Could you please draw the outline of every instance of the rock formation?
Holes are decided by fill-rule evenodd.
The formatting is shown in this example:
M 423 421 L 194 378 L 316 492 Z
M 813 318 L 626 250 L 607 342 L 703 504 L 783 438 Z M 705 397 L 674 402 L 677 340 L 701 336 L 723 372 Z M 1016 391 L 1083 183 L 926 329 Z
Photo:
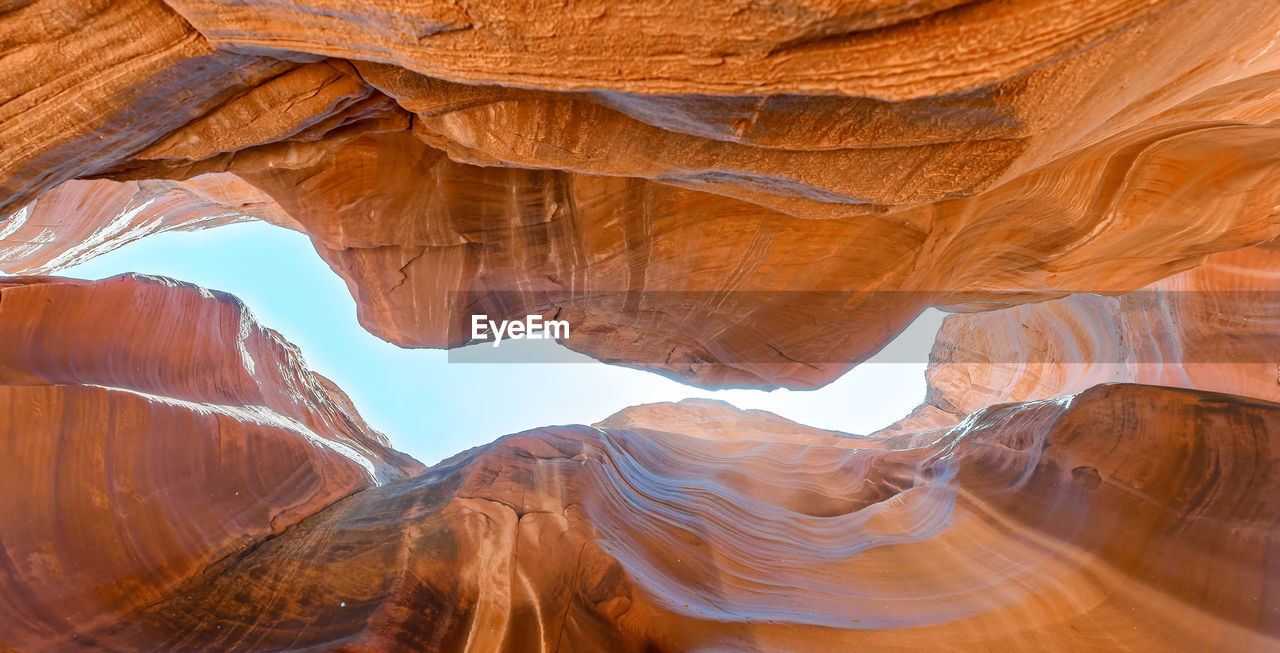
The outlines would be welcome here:
M 1279 237 L 1276 127 L 1280 10 L 1272 3 L 1090 1 L 1087 7 L 1042 0 L 1009 7 L 999 3 L 712 3 L 692 8 L 575 2 L 570 10 L 474 3 L 430 3 L 391 10 L 338 1 L 321 4 L 133 1 L 61 12 L 59 0 L 39 0 L 10 11 L 19 55 L 65 73 L 54 78 L 35 66 L 7 83 L 0 141 L 8 152 L 5 209 L 14 211 L 0 244 L 48 251 L 38 259 L 0 253 L 6 272 L 40 271 L 99 250 L 82 246 L 137 236 L 122 225 L 165 220 L 163 228 L 188 227 L 242 205 L 313 236 L 322 257 L 348 281 L 370 331 L 404 346 L 454 346 L 469 337 L 459 326 L 477 307 L 506 316 L 563 311 L 586 326 L 567 345 L 603 360 L 644 367 L 708 387 L 811 387 L 828 382 L 879 348 L 926 306 L 997 306 L 1078 292 L 1129 291 L 1198 264 L 1205 255 L 1259 244 Z M 96 39 L 130 37 L 149 16 L 168 28 L 146 30 L 166 59 L 143 66 L 125 53 L 75 66 Z M 138 182 L 123 189 L 105 182 L 37 195 L 77 175 Z M 42 231 L 19 238 L 8 232 L 21 212 L 42 213 Z M 721 26 L 712 37 L 685 21 L 693 15 Z M 69 121 L 70 106 L 95 113 L 94 120 Z M 156 106 L 158 93 L 176 93 L 184 100 Z M 838 336 L 798 332 L 812 322 Z M 27 29 L 55 15 L 58 29 Z M 167 201 L 140 208 L 162 187 Z M 81 196 L 72 212 L 60 197 Z
M 628 411 L 597 426 L 546 428 L 519 434 L 459 455 L 420 475 L 365 489 L 220 560 L 174 589 L 152 587 L 146 605 L 117 605 L 72 631 L 38 632 L 35 618 L 5 637 L 35 637 L 43 648 L 272 650 L 340 647 L 346 650 L 820 650 L 860 646 L 909 651 L 939 640 L 961 648 L 1261 649 L 1274 646 L 1277 606 L 1265 565 L 1269 528 L 1280 516 L 1268 469 L 1280 462 L 1280 405 L 1233 396 L 1139 385 L 1109 385 L 1066 399 L 991 407 L 938 439 L 910 444 L 843 437 L 721 406 L 679 405 Z M 655 414 L 696 428 L 682 433 L 642 428 Z M 735 422 L 732 438 L 695 426 Z M 42 558 L 46 565 L 61 562 L 59 550 Z M 226 512 L 203 518 L 225 526 Z
M 237 299 L 164 279 L 133 276 L 92 283 L 48 277 L 0 278 L 0 449 L 3 453 L 0 510 L 1 571 L 0 644 L 24 650 L 47 650 L 75 644 L 93 645 L 83 634 L 170 596 L 224 559 L 231 559 L 349 495 L 421 472 L 421 464 L 389 448 L 384 437 L 366 426 L 345 395 L 329 381 L 304 369 L 298 350 L 259 324 Z
M 945 320 L 934 347 L 928 372 L 929 396 L 912 419 L 888 428 L 884 434 L 955 424 L 969 414 L 996 402 L 1041 400 L 1076 393 L 1100 383 L 1131 382 L 1223 392 L 1280 401 L 1280 275 L 1280 243 L 1211 255 L 1201 266 L 1117 297 L 1082 295 L 995 311 L 952 315 Z
M 701 650 L 988 649 L 1256 650 L 1280 648 L 1280 599 L 1270 538 L 1280 520 L 1275 473 L 1280 442 L 1280 277 L 1280 5 L 1269 0 L 856 0 L 512 3 L 508 1 L 13 0 L 0 8 L 0 271 L 0 315 L 0 650 Z M 952 311 L 936 341 L 925 404 L 882 433 L 853 437 L 707 401 L 632 407 L 596 425 L 534 428 L 424 469 L 367 426 L 345 395 L 230 295 L 138 274 L 93 283 L 43 276 L 161 230 L 209 228 L 252 218 L 302 232 L 349 288 L 367 330 L 402 347 L 456 347 L 469 341 L 469 315 L 554 317 L 574 324 L 565 345 L 604 361 L 643 368 L 704 387 L 816 388 L 869 357 L 930 305 Z

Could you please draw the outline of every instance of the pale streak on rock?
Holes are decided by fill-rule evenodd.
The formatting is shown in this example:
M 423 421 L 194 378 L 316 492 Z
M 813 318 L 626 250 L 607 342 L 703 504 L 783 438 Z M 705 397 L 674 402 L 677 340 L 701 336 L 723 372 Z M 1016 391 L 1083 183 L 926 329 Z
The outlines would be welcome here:
M 885 435 L 948 425 L 992 403 L 1035 400 L 1078 392 L 1101 383 L 1130 382 L 1222 392 L 1280 401 L 1277 371 L 1280 361 L 1280 276 L 1276 273 L 1280 252 L 1277 242 L 1208 256 L 1200 266 L 1156 282 L 1132 294 L 1116 296 L 1081 295 L 994 311 L 951 315 L 942 323 L 927 374 L 929 395 L 916 415 L 879 433 Z
M 32 139 L 30 165 L 57 160 L 34 187 L 18 169 L 8 174 L 16 206 L 39 188 L 84 175 L 170 186 L 173 204 L 156 203 L 175 227 L 205 215 L 213 227 L 244 207 L 311 235 L 321 256 L 347 281 L 369 331 L 403 346 L 457 346 L 465 317 L 448 302 L 452 292 L 474 292 L 506 317 L 558 313 L 581 324 L 567 346 L 607 361 L 636 365 L 703 386 L 817 387 L 880 348 L 927 305 L 1000 305 L 1053 298 L 1069 292 L 1125 292 L 1195 266 L 1207 254 L 1257 245 L 1280 236 L 1276 27 L 1280 14 L 1264 2 L 1223 9 L 1214 0 L 1156 3 L 1095 0 L 1088 11 L 1053 0 L 1022 3 L 806 3 L 784 7 L 713 3 L 676 30 L 655 30 L 661 6 L 571 4 L 565 11 L 430 2 L 392 9 L 334 0 L 319 6 L 172 2 L 200 33 L 157 4 L 136 0 L 137 8 L 164 17 L 153 38 L 189 36 L 197 51 L 211 42 L 241 52 L 175 56 L 160 72 L 123 67 L 133 85 L 154 73 L 163 89 L 198 82 L 202 93 L 173 114 L 97 86 L 50 79 L 32 70 L 10 104 L 27 106 L 56 87 L 70 101 L 125 122 L 130 147 L 96 148 L 92 166 L 69 170 L 62 145 Z M 149 198 L 103 185 L 85 193 L 83 211 L 55 203 L 5 243 L 5 269 L 48 271 L 47 262 L 70 263 L 151 230 L 142 211 L 120 237 L 86 253 L 76 245 Z M 100 14 L 83 12 L 53 36 L 20 30 L 14 40 L 48 50 L 77 29 L 98 30 Z M 754 291 L 857 292 L 859 300 L 748 301 Z M 198 59 L 202 76 L 239 61 L 236 79 L 179 75 Z M 619 84 L 580 86 L 594 75 L 591 62 L 606 65 Z M 484 79 L 451 66 L 493 56 Z M 667 290 L 708 294 L 693 306 L 662 297 Z M 212 179 L 221 185 L 184 197 L 184 186 Z M 694 69 L 679 73 L 684 56 L 705 45 Z M 627 81 L 630 68 L 653 64 L 660 70 Z M 550 65 L 535 82 L 527 65 Z M 18 19 L 54 1 L 20 8 Z
M 5 471 L 0 476 L 0 519 L 3 547 L 0 581 L 7 599 L 0 603 L 0 642 L 26 650 L 93 646 L 95 629 L 112 627 L 136 611 L 179 593 L 183 588 L 352 493 L 416 474 L 422 466 L 388 447 L 384 437 L 366 425 L 339 389 L 303 367 L 295 349 L 276 334 L 251 321 L 247 334 L 240 327 L 250 317 L 235 298 L 167 279 L 127 275 L 97 282 L 45 277 L 0 278 L 0 439 Z M 260 362 L 252 371 L 242 362 L 248 354 Z
M 1258 570 L 1267 549 L 1267 529 L 1280 515 L 1266 468 L 1277 463 L 1280 405 L 1241 397 L 1139 385 L 1110 385 L 1066 398 L 988 408 L 929 442 L 865 448 L 834 433 L 814 440 L 815 430 L 708 401 L 640 408 L 609 420 L 673 419 L 672 431 L 610 426 L 551 427 L 521 433 L 456 456 L 417 477 L 358 492 L 139 613 L 125 627 L 91 633 L 100 644 L 121 647 L 277 649 L 343 646 L 356 649 L 558 650 L 814 650 L 867 647 L 910 650 L 943 640 L 956 649 L 1075 650 L 1102 642 L 1119 649 L 1268 648 L 1275 646 L 1275 596 Z M 680 434 L 676 428 L 728 419 L 739 437 Z

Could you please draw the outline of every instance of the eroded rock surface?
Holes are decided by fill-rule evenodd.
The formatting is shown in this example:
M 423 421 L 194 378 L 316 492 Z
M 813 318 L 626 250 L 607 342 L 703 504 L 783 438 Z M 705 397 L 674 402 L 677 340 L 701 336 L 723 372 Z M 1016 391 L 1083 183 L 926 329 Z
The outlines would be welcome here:
M 736 416 L 735 437 L 613 426 L 546 428 L 515 435 L 448 460 L 417 477 L 366 489 L 291 528 L 115 626 L 94 630 L 84 639 L 105 647 L 261 650 L 340 647 L 349 650 L 829 650 L 848 646 L 910 651 L 942 640 L 956 648 L 1252 650 L 1275 648 L 1280 607 L 1267 566 L 1270 528 L 1280 517 L 1272 474 L 1280 447 L 1280 405 L 1241 397 L 1139 385 L 1109 385 L 1067 399 L 991 407 L 932 441 L 863 449 L 858 438 L 814 440 L 812 429 L 758 416 L 694 403 L 683 423 Z M 639 410 L 676 417 L 687 407 L 677 405 Z
M 994 403 L 1039 400 L 1076 393 L 1100 383 L 1131 382 L 1216 391 L 1280 401 L 1280 243 L 1212 255 L 1199 267 L 1162 280 L 1135 292 L 1117 296 L 1081 295 L 994 311 L 951 315 L 944 322 L 935 342 L 927 375 L 929 387 L 927 400 L 912 416 L 878 434 L 906 433 L 953 425 L 971 413 Z
M 339 388 L 305 368 L 297 349 L 259 324 L 236 298 L 165 279 L 126 276 L 93 283 L 45 276 L 0 279 L 0 505 L 0 644 L 23 650 L 53 650 L 72 645 L 94 647 L 87 634 L 172 595 L 221 560 L 231 559 L 351 494 L 417 473 L 422 465 L 389 448 L 384 437 L 367 426 Z
M 940 333 L 927 403 L 873 438 L 825 431 L 709 401 L 633 407 L 597 425 L 538 428 L 464 453 L 428 470 L 390 448 L 332 383 L 306 369 L 299 353 L 231 297 L 169 280 L 132 276 L 91 283 L 43 276 L 0 279 L 0 650 L 190 650 L 912 650 L 945 645 L 964 650 L 1268 650 L 1280 648 L 1280 611 L 1272 539 L 1280 518 L 1276 244 L 1280 226 L 1280 5 L 1218 0 L 850 0 L 543 3 L 169 0 L 17 0 L 0 6 L 0 271 L 47 274 L 156 232 L 260 219 L 305 233 L 351 291 L 368 330 L 403 347 L 464 345 L 468 315 L 557 317 L 573 324 L 569 348 L 706 386 L 818 387 L 868 357 L 929 305 L 957 311 Z
M 561 314 L 580 323 L 568 346 L 606 361 L 640 366 L 704 386 L 812 387 L 826 383 L 879 348 L 926 306 L 1000 306 L 1076 292 L 1127 292 L 1200 264 L 1208 254 L 1253 246 L 1280 237 L 1277 131 L 1280 9 L 1268 2 L 998 2 L 703 3 L 699 6 L 577 2 L 559 8 L 476 2 L 402 5 L 134 1 L 63 12 L 60 0 L 39 0 L 4 15 L 15 48 L 0 65 L 27 66 L 7 90 L 1 146 L 11 152 L 0 229 L 0 266 L 11 272 L 52 270 L 154 229 L 217 225 L 227 213 L 260 217 L 311 234 L 321 255 L 349 284 L 367 329 L 401 346 L 455 347 L 468 337 L 460 325 L 481 308 L 494 317 Z M 144 31 L 166 57 L 149 68 L 123 55 L 77 64 L 87 44 L 142 32 L 136 21 L 153 16 L 158 28 Z M 38 194 L 85 176 L 137 183 L 123 190 L 105 181 Z M 67 102 L 94 117 L 67 124 Z M 55 18 L 60 29 L 39 31 L 24 25 Z M 64 58 L 37 66 L 45 51 Z M 166 200 L 141 208 L 157 192 Z
M 537 428 L 461 454 L 428 470 L 387 448 L 331 383 L 305 370 L 295 349 L 256 322 L 234 298 L 168 280 L 131 275 L 94 283 L 40 276 L 8 279 L 1 286 L 0 349 L 0 444 L 5 450 L 1 643 L 22 650 L 234 649 L 465 650 L 829 650 L 833 646 L 914 650 L 940 639 L 960 648 L 1259 650 L 1277 646 L 1280 607 L 1267 564 L 1270 533 L 1280 516 L 1270 471 L 1280 460 L 1280 404 L 1235 395 L 1134 384 L 1098 385 L 1063 398 L 985 406 L 955 426 L 887 437 L 850 436 L 707 400 L 632 407 L 596 425 Z M 1196 278 L 1255 285 L 1224 255 L 1170 285 Z M 1235 256 L 1274 256 L 1268 247 Z

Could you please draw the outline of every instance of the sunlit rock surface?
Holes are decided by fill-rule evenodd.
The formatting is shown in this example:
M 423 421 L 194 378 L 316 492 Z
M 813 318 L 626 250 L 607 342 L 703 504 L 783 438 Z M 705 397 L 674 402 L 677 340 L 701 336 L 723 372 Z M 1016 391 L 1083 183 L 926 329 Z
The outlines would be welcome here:
M 354 295 L 364 327 L 402 347 L 454 347 L 469 340 L 468 315 L 568 319 L 571 349 L 708 387 L 819 387 L 875 352 L 929 305 L 953 310 L 936 343 L 925 404 L 872 437 L 826 431 L 708 400 L 632 407 L 594 426 L 541 427 L 471 450 L 428 470 L 390 448 L 331 382 L 306 370 L 300 354 L 229 295 L 136 274 L 94 283 L 40 276 L 0 277 L 0 650 L 908 650 L 1280 650 L 1276 560 L 1280 302 L 1280 4 L 1215 0 L 854 0 L 529 3 L 181 0 L 16 0 L 0 5 L 0 270 L 45 275 L 159 231 L 258 219 L 305 233 Z
M 1272 469 L 1280 460 L 1280 405 L 1235 396 L 1138 385 L 1109 385 L 1057 400 L 991 407 L 932 441 L 863 447 L 864 438 L 841 437 L 715 405 L 645 407 L 683 424 L 736 417 L 735 437 L 604 425 L 540 428 L 465 452 L 415 477 L 360 491 L 149 603 L 122 622 L 43 640 L 48 647 L 79 644 L 113 648 L 262 650 L 339 647 L 348 650 L 827 650 L 860 647 L 912 651 L 943 641 L 958 649 L 1262 650 L 1275 647 L 1280 603 L 1268 565 L 1270 531 L 1280 515 Z M 605 423 L 637 420 L 634 409 Z
M 643 367 L 705 386 L 812 387 L 826 383 L 879 348 L 926 306 L 989 306 L 1056 297 L 1066 292 L 1129 291 L 1198 265 L 1207 254 L 1257 245 L 1280 236 L 1279 118 L 1280 8 L 1269 2 L 1173 1 L 987 2 L 621 3 L 574 2 L 562 7 L 475 2 L 388 6 L 333 0 L 318 4 L 136 0 L 60 9 L 66 0 L 25 1 L 0 18 L 17 45 L 0 63 L 16 72 L 2 89 L 0 144 L 7 153 L 0 202 L 0 270 L 49 272 L 152 229 L 209 226 L 246 214 L 304 231 L 353 292 L 366 328 L 403 346 L 453 347 L 464 341 L 467 314 L 482 309 L 492 316 L 562 315 L 583 325 L 566 344 L 602 360 Z M 137 182 L 123 190 L 105 182 L 39 194 L 79 176 Z M 164 54 L 139 59 L 99 43 L 113 38 Z M 40 221 L 15 228 L 23 210 Z M 157 192 L 165 201 L 141 208 Z
M 53 650 L 70 645 L 93 646 L 81 636 L 174 594 L 192 580 L 348 495 L 420 472 L 422 465 L 388 447 L 385 438 L 365 425 L 344 394 L 324 378 L 306 370 L 297 349 L 259 324 L 237 299 L 166 279 L 126 276 L 93 283 L 49 277 L 0 278 L 0 552 L 0 645 L 26 650 Z
M 593 426 L 547 427 L 500 439 L 424 470 L 363 424 L 340 390 L 305 369 L 297 352 L 229 296 L 160 278 L 132 275 L 96 282 L 25 276 L 0 283 L 0 447 L 4 447 L 0 644 L 23 650 L 268 650 L 313 648 L 359 650 L 829 650 L 836 647 L 914 650 L 940 640 L 962 649 L 1264 650 L 1280 646 L 1280 604 L 1269 568 L 1270 532 L 1280 520 L 1280 491 L 1269 472 L 1280 460 L 1280 404 L 1241 396 L 1145 385 L 1099 385 L 1065 397 L 981 408 L 953 427 L 880 437 L 846 435 L 707 400 L 631 407 Z M 1233 269 L 1220 259 L 1203 274 L 1229 278 Z
M 1075 393 L 1102 382 L 1133 382 L 1216 391 L 1280 401 L 1280 242 L 1212 255 L 1199 267 L 1156 282 L 1136 292 L 1116 296 L 1082 295 L 999 310 L 948 316 L 937 337 L 927 375 L 929 389 L 925 404 L 908 418 L 881 432 L 880 436 L 953 425 L 967 415 L 993 403 L 1042 399 Z
M 284 227 L 299 228 L 269 197 L 234 176 L 205 176 L 181 183 L 154 180 L 121 183 L 79 180 L 65 182 L 0 223 L 0 266 L 7 271 L 29 274 L 43 274 L 78 264 L 149 235 L 171 230 L 202 229 L 240 222 L 255 218 Z

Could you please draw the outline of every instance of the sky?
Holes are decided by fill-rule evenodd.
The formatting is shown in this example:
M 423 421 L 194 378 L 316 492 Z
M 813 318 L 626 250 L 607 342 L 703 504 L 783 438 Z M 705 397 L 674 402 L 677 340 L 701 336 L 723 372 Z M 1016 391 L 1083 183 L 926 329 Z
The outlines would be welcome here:
M 394 447 L 428 464 L 505 435 L 541 426 L 596 422 L 630 405 L 700 397 L 721 399 L 741 408 L 763 409 L 808 425 L 852 433 L 869 433 L 902 418 L 925 398 L 924 360 L 944 314 L 930 308 L 887 349 L 897 346 L 898 353 L 879 355 L 823 388 L 811 391 L 702 390 L 644 371 L 595 363 L 451 363 L 445 350 L 402 349 L 376 338 L 358 325 L 355 305 L 343 281 L 320 260 L 306 236 L 259 221 L 194 232 L 175 231 L 153 235 L 55 274 L 85 279 L 100 279 L 131 271 L 166 276 L 238 295 L 263 323 L 299 346 L 310 368 L 335 381 L 351 398 L 368 423 L 389 437 Z M 903 354 L 903 347 L 923 350 Z

